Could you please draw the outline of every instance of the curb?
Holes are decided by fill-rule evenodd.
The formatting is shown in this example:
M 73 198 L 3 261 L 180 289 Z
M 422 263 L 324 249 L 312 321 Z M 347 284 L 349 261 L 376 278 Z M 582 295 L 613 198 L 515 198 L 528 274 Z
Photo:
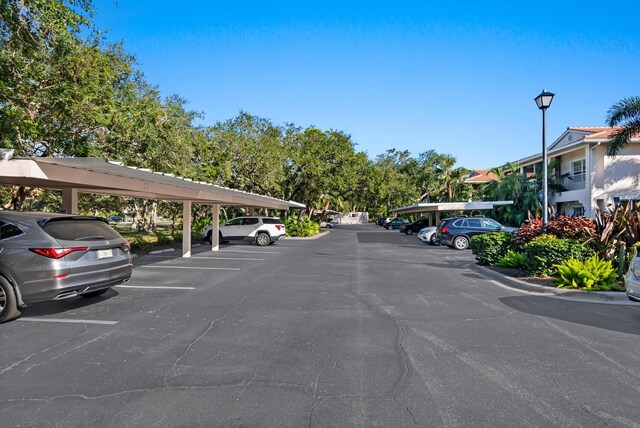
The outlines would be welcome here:
M 311 240 L 318 239 L 327 235 L 331 232 L 327 230 L 328 231 L 321 232 L 313 236 L 309 237 L 287 237 L 286 236 L 285 241 L 294 240 Z
M 570 290 L 553 288 L 531 283 L 504 275 L 500 273 L 471 262 L 468 266 L 481 272 L 482 274 L 495 280 L 506 286 L 525 291 L 555 296 L 578 301 L 598 303 L 632 304 L 625 292 L 599 291 L 593 291 L 589 292 L 580 290 Z
M 147 254 L 152 255 L 159 254 L 176 251 L 174 248 L 166 248 L 168 249 L 153 250 L 148 252 Z

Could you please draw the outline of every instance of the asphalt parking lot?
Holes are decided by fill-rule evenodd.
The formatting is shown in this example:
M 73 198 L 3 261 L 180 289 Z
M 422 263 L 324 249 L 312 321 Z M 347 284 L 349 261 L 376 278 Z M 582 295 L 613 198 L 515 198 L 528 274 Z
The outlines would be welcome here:
M 104 295 L 94 299 L 70 299 L 33 305 L 25 310 L 17 322 L 107 324 L 118 324 L 117 314 L 121 311 L 125 314 L 130 314 L 133 310 L 128 304 L 138 306 L 137 312 L 141 303 L 148 303 L 152 306 L 156 299 L 161 302 L 167 299 L 178 298 L 196 290 L 206 288 L 211 289 L 224 282 L 235 273 L 259 269 L 260 265 L 277 255 L 283 254 L 297 247 L 295 241 L 288 242 L 282 241 L 279 245 L 262 248 L 243 243 L 222 244 L 220 252 L 212 252 L 205 243 L 196 243 L 192 250 L 192 257 L 188 258 L 179 257 L 179 249 L 155 254 L 137 255 L 134 261 L 134 274 L 129 282 L 115 287 Z
M 22 318 L 0 326 L 0 412 L 3 426 L 263 426 L 512 426 L 520 422 L 537 426 L 633 426 L 640 421 L 640 411 L 635 403 L 638 391 L 640 342 L 640 306 L 578 302 L 511 289 L 471 268 L 472 252 L 424 245 L 417 238 L 369 225 L 338 227 L 316 240 L 286 240 L 265 248 L 244 244 L 226 244 L 216 253 L 203 246 L 193 247 L 193 257 L 186 259 L 167 253 L 136 257 L 133 280 L 93 300 L 77 298 L 27 308 Z

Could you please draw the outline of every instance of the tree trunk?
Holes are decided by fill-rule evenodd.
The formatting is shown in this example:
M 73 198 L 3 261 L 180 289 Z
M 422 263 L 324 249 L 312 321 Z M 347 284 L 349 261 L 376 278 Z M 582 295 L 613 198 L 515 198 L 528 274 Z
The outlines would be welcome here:
M 10 191 L 10 201 L 3 208 L 19 211 L 22 209 L 23 204 L 25 200 L 30 194 L 32 190 L 31 188 L 14 186 Z

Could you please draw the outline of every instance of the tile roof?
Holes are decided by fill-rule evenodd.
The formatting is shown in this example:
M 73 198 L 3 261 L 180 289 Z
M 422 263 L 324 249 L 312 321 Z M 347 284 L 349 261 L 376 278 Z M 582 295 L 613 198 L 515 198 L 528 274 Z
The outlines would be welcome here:
M 568 127 L 567 130 L 573 130 L 578 131 L 589 132 L 592 133 L 583 138 L 590 139 L 610 139 L 615 132 L 619 131 L 622 127 Z
M 485 183 L 498 180 L 498 178 L 496 174 L 489 170 L 482 170 L 478 169 L 472 171 L 467 179 L 465 179 L 465 183 Z

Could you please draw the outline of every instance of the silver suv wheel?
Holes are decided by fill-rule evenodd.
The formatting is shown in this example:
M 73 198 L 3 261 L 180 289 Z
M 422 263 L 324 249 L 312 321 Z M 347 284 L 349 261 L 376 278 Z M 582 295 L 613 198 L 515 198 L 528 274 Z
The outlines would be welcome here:
M 259 246 L 265 246 L 269 245 L 270 241 L 270 238 L 268 234 L 264 233 L 259 233 L 256 237 L 256 244 Z

